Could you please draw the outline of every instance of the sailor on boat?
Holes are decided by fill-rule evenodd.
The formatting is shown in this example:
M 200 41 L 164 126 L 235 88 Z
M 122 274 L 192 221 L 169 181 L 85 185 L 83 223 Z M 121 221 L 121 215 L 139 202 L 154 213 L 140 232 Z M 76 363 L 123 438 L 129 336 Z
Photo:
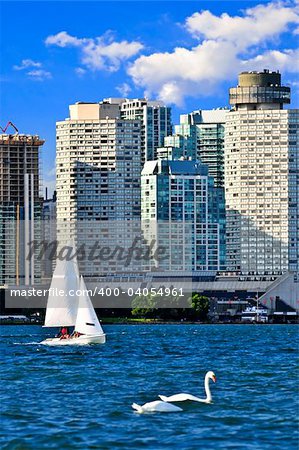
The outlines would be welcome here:
M 69 329 L 67 327 L 63 327 L 61 330 L 60 339 L 69 339 L 70 337 Z
M 71 339 L 80 337 L 80 336 L 84 334 L 77 331 L 74 331 L 70 337 Z
M 64 261 L 58 260 L 56 266 L 52 279 L 51 287 L 56 287 L 65 293 L 63 296 L 56 296 L 50 289 L 48 299 L 44 327 L 61 327 L 61 334 L 53 338 L 48 338 L 40 342 L 45 345 L 73 345 L 102 344 L 106 342 L 106 337 L 95 311 L 87 290 L 83 277 L 79 277 L 78 264 L 76 260 Z M 70 293 L 76 287 L 76 292 L 80 292 L 80 295 L 74 297 Z M 70 337 L 69 327 L 74 327 L 74 333 Z
M 62 339 L 66 338 L 67 335 L 69 335 L 68 327 L 64 326 L 62 327 L 61 328 L 59 332 L 56 336 L 58 338 Z

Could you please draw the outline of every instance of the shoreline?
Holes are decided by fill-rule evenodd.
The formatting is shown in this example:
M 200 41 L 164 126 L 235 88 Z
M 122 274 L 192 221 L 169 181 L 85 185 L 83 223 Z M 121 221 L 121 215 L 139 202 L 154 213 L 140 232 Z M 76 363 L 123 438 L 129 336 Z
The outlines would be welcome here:
M 285 322 L 270 322 L 266 323 L 246 322 L 207 322 L 185 321 L 176 321 L 142 320 L 129 320 L 109 321 L 101 320 L 100 322 L 102 326 L 113 325 L 241 325 L 261 325 L 265 326 L 270 325 L 299 325 L 299 321 Z M 21 322 L 15 322 L 12 321 L 8 322 L 0 322 L 0 326 L 20 326 L 18 325 L 27 326 L 43 326 L 43 323 Z

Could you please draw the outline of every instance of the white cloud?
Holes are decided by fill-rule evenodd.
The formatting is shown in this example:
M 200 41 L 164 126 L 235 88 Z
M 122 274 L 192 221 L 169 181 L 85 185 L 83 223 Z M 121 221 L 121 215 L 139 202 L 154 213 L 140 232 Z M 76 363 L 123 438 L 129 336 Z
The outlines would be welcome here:
M 137 54 L 143 47 L 139 42 L 130 42 L 125 41 L 109 43 L 105 45 L 99 37 L 95 41 L 84 44 L 82 51 L 83 52 L 82 63 L 92 70 L 100 70 L 105 69 L 112 72 L 118 70 L 121 62 Z
M 14 65 L 13 68 L 15 70 L 22 70 L 35 67 L 38 68 L 42 66 L 42 65 L 40 62 L 34 61 L 30 59 L 23 59 L 20 65 Z
M 51 73 L 47 71 L 42 69 L 37 69 L 39 70 L 34 70 L 27 72 L 27 75 L 28 77 L 37 81 L 44 81 L 44 80 L 52 78 L 52 74 Z
M 122 97 L 127 97 L 131 91 L 132 90 L 128 83 L 124 83 L 116 87 L 116 90 L 120 93 Z
M 48 36 L 44 42 L 48 45 L 55 45 L 61 47 L 78 47 L 81 51 L 81 63 L 91 70 L 105 70 L 113 72 L 119 69 L 121 62 L 125 61 L 136 55 L 143 48 L 143 44 L 137 41 L 129 42 L 125 40 L 119 42 L 113 41 L 111 35 L 107 34 L 100 37 L 93 38 L 78 38 L 70 35 L 64 31 L 54 35 Z
M 299 17 L 294 8 L 285 6 L 278 3 L 270 3 L 265 5 L 259 5 L 253 8 L 245 9 L 243 17 L 237 16 L 232 17 L 225 13 L 220 16 L 216 16 L 209 11 L 198 12 L 186 19 L 186 28 L 194 37 L 217 40 L 224 40 L 232 42 L 240 49 L 245 49 L 253 45 L 261 43 L 264 40 L 272 39 L 283 32 L 288 30 L 290 24 L 299 24 Z
M 79 76 L 83 76 L 86 72 L 86 70 L 80 67 L 76 68 L 75 69 L 75 73 Z
M 181 47 L 177 48 L 171 53 L 158 53 L 138 58 L 129 69 L 129 73 L 133 78 L 136 85 L 145 87 L 150 95 L 157 94 L 160 99 L 168 103 L 183 104 L 183 98 L 187 95 L 208 95 L 213 91 L 213 87 L 219 82 L 223 80 L 231 77 L 232 73 L 236 75 L 235 70 L 238 63 L 235 52 L 234 46 L 230 43 L 222 43 L 214 41 L 205 41 L 204 43 L 189 50 Z
M 268 51 L 263 54 L 258 55 L 251 59 L 242 62 L 243 69 L 248 70 L 261 70 L 266 67 L 270 67 L 274 69 L 278 68 L 282 72 L 294 73 L 298 73 L 299 49 L 293 50 L 288 49 L 283 51 L 275 50 Z
M 16 70 L 20 71 L 22 70 L 26 70 L 26 74 L 30 79 L 38 81 L 45 81 L 43 80 L 52 78 L 52 74 L 48 71 L 42 69 L 42 63 L 40 62 L 34 61 L 30 59 L 23 59 L 18 67 L 17 65 L 13 66 L 13 69 Z
M 127 70 L 136 85 L 143 87 L 148 96 L 155 96 L 167 102 L 182 105 L 186 96 L 198 96 L 211 95 L 217 86 L 224 81 L 236 79 L 238 72 L 245 70 L 258 70 L 266 68 L 290 72 L 295 72 L 299 53 L 295 50 L 268 50 L 265 45 L 270 41 L 273 46 L 273 39 L 298 22 L 298 16 L 295 9 L 278 3 L 270 3 L 245 10 L 242 16 L 231 16 L 224 14 L 218 17 L 207 11 L 194 14 L 185 21 L 186 29 L 197 39 L 204 39 L 195 46 L 191 48 L 178 47 L 169 52 L 161 53 L 157 52 L 147 56 L 141 56 L 134 61 Z
M 176 104 L 180 106 L 183 106 L 183 92 L 186 92 L 186 85 L 184 90 L 183 88 L 184 86 L 184 82 L 178 83 L 180 82 L 173 81 L 171 82 L 167 82 L 163 85 L 161 90 L 160 93 L 159 98 L 167 103 L 167 104 L 172 103 Z M 191 88 L 191 84 L 190 82 L 190 86 Z
M 46 45 L 55 45 L 59 47 L 76 46 L 81 46 L 83 41 L 85 41 L 83 39 L 79 39 L 68 34 L 66 31 L 61 31 L 63 32 L 60 32 L 55 35 L 51 35 L 47 37 L 45 41 Z

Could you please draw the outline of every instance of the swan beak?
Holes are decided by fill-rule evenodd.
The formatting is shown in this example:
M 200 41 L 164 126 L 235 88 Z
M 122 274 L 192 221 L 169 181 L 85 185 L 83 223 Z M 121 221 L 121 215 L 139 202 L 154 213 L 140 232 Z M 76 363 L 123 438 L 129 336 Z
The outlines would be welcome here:
M 214 374 L 212 377 L 213 382 L 216 383 L 216 377 Z

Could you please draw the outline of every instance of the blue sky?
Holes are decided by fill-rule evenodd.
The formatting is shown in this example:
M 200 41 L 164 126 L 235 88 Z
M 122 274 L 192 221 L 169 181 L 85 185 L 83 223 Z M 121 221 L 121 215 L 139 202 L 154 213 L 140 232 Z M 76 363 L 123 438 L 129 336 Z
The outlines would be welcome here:
M 143 2 L 139 1 L 81 2 L 1 2 L 1 67 L 0 124 L 2 128 L 10 119 L 22 133 L 38 134 L 47 141 L 43 148 L 43 171 L 44 185 L 53 186 L 55 158 L 55 122 L 68 116 L 68 105 L 77 101 L 99 101 L 106 97 L 115 96 L 160 98 L 173 107 L 173 115 L 175 124 L 180 113 L 228 105 L 228 87 L 236 84 L 238 72 L 242 70 L 279 69 L 282 73 L 284 83 L 292 85 L 293 99 L 292 107 L 298 107 L 298 74 L 295 67 L 298 62 L 298 2 L 289 0 L 284 2 L 242 1 L 219 2 L 165 1 Z

